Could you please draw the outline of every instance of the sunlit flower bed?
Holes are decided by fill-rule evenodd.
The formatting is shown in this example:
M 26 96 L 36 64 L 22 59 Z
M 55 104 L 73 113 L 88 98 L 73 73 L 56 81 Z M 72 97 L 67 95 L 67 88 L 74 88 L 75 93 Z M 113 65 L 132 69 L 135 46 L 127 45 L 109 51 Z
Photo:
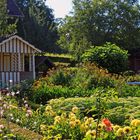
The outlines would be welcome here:
M 21 126 L 22 127 L 38 132 L 44 137 L 43 140 L 62 140 L 66 139 L 77 140 L 132 140 L 140 140 L 140 120 L 138 119 L 130 120 L 130 125 L 126 126 L 120 126 L 116 124 L 112 124 L 109 119 L 105 118 L 97 118 L 85 116 L 81 113 L 79 108 L 75 106 L 74 105 L 70 112 L 66 112 L 61 110 L 60 113 L 57 109 L 57 113 L 53 110 L 51 106 L 47 105 L 45 109 L 40 107 L 35 111 L 34 111 L 30 108 L 26 99 L 22 99 L 23 104 L 22 107 L 19 107 L 18 104 L 13 98 L 12 94 L 0 98 L 0 117 L 4 117 L 8 120 L 6 121 L 11 121 Z M 2 131 L 0 132 L 1 136 L 4 136 Z M 1 127 L 1 130 L 3 130 L 3 127 Z
M 43 122 L 40 126 L 41 133 L 44 135 L 44 140 L 53 139 L 69 139 L 78 140 L 82 139 L 87 140 L 95 140 L 93 139 L 102 140 L 114 140 L 112 139 L 124 140 L 124 139 L 128 140 L 132 139 L 133 140 L 140 140 L 140 120 L 136 119 L 131 121 L 129 126 L 121 126 L 113 124 L 106 118 L 103 118 L 101 121 L 93 119 L 92 117 L 88 117 L 80 118 L 80 113 L 78 108 L 77 107 L 73 107 L 70 113 L 66 114 L 65 112 L 59 115 L 56 115 L 54 111 L 52 110 L 51 106 L 47 106 L 45 111 L 46 115 L 50 115 L 49 116 L 54 118 L 53 122 L 51 125 L 43 124 Z

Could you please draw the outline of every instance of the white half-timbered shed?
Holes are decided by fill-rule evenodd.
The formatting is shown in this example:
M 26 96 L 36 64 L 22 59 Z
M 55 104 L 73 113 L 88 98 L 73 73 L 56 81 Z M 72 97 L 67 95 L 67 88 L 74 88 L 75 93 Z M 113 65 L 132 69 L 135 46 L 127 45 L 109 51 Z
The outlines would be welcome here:
M 41 51 L 30 44 L 26 41 L 24 40 L 20 37 L 16 35 L 14 35 L 3 40 L 1 37 L 0 44 L 0 82 L 4 85 L 11 85 L 12 82 L 12 85 L 19 83 L 23 80 L 30 79 L 35 79 L 36 74 L 35 71 L 35 55 L 36 53 L 40 53 Z

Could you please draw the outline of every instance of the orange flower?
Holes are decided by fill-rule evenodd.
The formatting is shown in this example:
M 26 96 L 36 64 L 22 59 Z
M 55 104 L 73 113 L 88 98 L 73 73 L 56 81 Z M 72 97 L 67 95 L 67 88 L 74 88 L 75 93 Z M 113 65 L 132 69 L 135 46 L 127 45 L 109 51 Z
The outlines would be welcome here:
M 106 118 L 102 120 L 102 124 L 106 127 L 106 131 L 112 131 L 112 125 L 110 121 L 108 121 L 110 120 Z
M 102 120 L 103 125 L 105 125 L 107 127 L 112 127 L 112 125 L 110 121 L 108 121 L 110 120 L 106 118 Z

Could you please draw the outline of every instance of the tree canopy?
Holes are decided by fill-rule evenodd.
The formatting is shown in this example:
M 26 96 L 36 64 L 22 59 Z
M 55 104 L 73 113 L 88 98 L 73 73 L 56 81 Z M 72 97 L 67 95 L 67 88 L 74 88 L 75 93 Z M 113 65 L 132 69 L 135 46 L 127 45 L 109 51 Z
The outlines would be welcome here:
M 67 49 L 71 52 L 76 54 L 77 55 L 82 53 L 92 45 L 102 45 L 106 42 L 110 42 L 114 43 L 123 48 L 129 50 L 140 47 L 140 6 L 138 0 L 73 0 L 73 9 L 72 16 L 67 16 L 64 23 L 62 27 L 59 28 L 60 38 L 58 42 L 61 46 Z
M 16 27 L 15 20 L 14 20 L 11 22 L 8 21 L 12 18 L 8 16 L 7 9 L 7 5 L 6 0 L 0 0 L 0 36 L 6 36 L 10 34 L 15 32 L 16 31 Z
M 49 51 L 51 52 L 59 50 L 58 47 L 55 43 L 58 37 L 57 32 L 57 28 L 54 17 L 53 12 L 54 11 L 47 6 L 46 5 L 44 0 L 17 0 L 17 2 L 25 17 L 21 20 L 18 22 L 17 26 L 18 34 L 35 46 L 40 49 L 44 51 Z

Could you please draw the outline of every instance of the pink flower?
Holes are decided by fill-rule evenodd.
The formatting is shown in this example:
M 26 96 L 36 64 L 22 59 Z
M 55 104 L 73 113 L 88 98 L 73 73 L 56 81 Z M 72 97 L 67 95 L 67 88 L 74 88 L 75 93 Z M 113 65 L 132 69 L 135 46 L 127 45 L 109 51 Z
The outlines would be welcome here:
M 112 127 L 106 127 L 106 131 L 112 131 Z
M 29 110 L 28 108 L 26 116 L 29 117 L 27 116 L 32 116 L 32 112 L 33 114 L 32 110 Z
M 0 129 L 4 129 L 4 125 L 0 125 Z

